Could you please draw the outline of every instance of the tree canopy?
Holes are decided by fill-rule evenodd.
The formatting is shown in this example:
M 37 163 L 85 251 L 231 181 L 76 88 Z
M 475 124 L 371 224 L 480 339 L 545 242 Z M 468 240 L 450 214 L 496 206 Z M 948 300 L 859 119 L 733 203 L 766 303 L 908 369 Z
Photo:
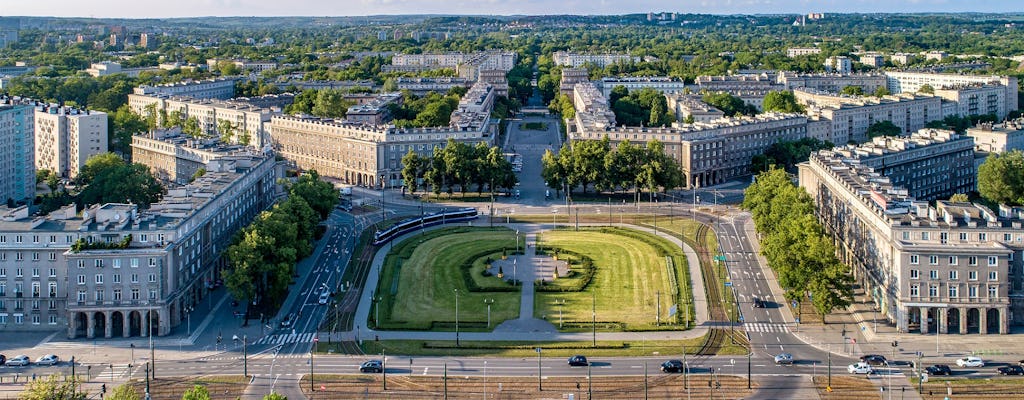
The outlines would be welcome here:
M 704 93 L 702 97 L 702 101 L 715 107 L 722 111 L 728 118 L 736 115 L 753 115 L 757 114 L 757 107 L 747 103 L 740 98 L 725 92 L 716 92 L 714 93 Z
M 627 142 L 621 142 L 613 149 L 607 136 L 599 141 L 580 141 L 563 145 L 557 154 L 548 150 L 542 157 L 542 176 L 547 186 L 559 192 L 566 188 L 572 191 L 580 188 L 585 194 L 590 187 L 600 191 L 625 190 L 647 191 L 665 190 L 681 186 L 683 182 L 682 172 L 677 162 L 671 157 L 664 153 L 663 145 L 657 140 L 649 142 L 643 147 Z
M 882 136 L 898 136 L 903 133 L 902 129 L 897 126 L 892 122 L 888 120 L 876 122 L 868 126 L 866 133 L 868 138 L 872 138 Z
M 990 201 L 1000 204 L 1005 204 L 1019 206 L 1024 204 L 1024 152 L 1016 149 L 1005 153 L 992 153 L 980 166 L 978 172 L 978 190 L 981 196 Z
M 422 186 L 435 194 L 445 193 L 452 194 L 457 188 L 463 195 L 472 188 L 480 195 L 485 189 L 493 193 L 501 189 L 511 190 L 518 181 L 510 163 L 498 147 L 489 147 L 482 143 L 472 147 L 464 143 L 449 139 L 444 147 L 435 147 L 431 156 L 422 156 L 410 150 L 402 159 L 403 167 L 402 175 L 404 184 L 410 191 L 415 192 Z
M 792 91 L 785 90 L 783 91 L 771 91 L 766 94 L 763 103 L 763 111 L 768 112 L 803 113 L 805 109 L 803 105 L 799 104 Z

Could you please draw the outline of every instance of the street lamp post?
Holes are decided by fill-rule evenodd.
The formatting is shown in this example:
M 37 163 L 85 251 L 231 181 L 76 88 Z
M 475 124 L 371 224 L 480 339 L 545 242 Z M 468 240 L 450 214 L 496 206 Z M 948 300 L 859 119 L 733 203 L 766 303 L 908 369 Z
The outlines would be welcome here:
M 486 304 L 487 308 L 487 328 L 490 328 L 491 324 L 491 306 L 494 302 L 494 299 L 485 299 L 484 302 Z
M 592 290 L 592 337 L 593 339 L 592 346 L 596 348 L 596 295 Z
M 552 209 L 552 229 L 555 229 L 555 220 L 557 213 L 557 209 Z
M 542 356 L 542 347 L 538 347 L 534 350 L 537 352 L 538 356 L 537 361 L 538 359 L 538 391 L 543 391 L 542 386 L 542 368 L 541 364 Z
M 459 332 L 459 323 L 458 312 L 459 308 L 458 307 L 458 289 L 454 289 L 455 297 L 455 329 L 456 343 L 456 347 L 460 347 Z

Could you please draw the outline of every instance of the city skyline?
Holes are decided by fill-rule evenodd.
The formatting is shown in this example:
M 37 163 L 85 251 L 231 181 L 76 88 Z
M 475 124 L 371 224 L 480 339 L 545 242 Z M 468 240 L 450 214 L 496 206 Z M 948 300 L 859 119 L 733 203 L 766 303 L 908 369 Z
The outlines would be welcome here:
M 216 16 L 307 16 L 316 15 L 339 16 L 425 14 L 490 15 L 547 15 L 570 14 L 609 15 L 655 12 L 669 12 L 713 14 L 804 14 L 812 12 L 837 13 L 983 12 L 988 13 L 1024 12 L 1020 2 L 1005 0 L 977 2 L 955 0 L 896 0 L 892 1 L 872 0 L 841 1 L 775 0 L 732 0 L 714 1 L 704 0 L 677 2 L 658 0 L 640 0 L 631 2 L 574 0 L 559 2 L 544 0 L 525 0 L 514 3 L 494 0 L 476 1 L 396 0 L 359 0 L 342 4 L 326 4 L 311 0 L 297 0 L 285 3 L 262 0 L 247 2 L 232 0 L 187 0 L 170 3 L 155 3 L 142 7 L 130 7 L 120 0 L 101 0 L 94 2 L 85 10 L 69 0 L 55 0 L 48 2 L 17 2 L 5 5 L 5 14 L 15 16 L 89 17 L 100 18 L 162 18 Z

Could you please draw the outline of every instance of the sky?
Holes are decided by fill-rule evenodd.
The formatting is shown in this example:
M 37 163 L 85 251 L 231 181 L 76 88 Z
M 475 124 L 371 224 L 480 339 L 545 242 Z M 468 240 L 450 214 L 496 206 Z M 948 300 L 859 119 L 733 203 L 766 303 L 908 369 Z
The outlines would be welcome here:
M 38 1 L 16 0 L 0 0 L 0 14 L 11 16 L 44 16 L 112 18 L 161 18 L 207 16 L 348 16 L 391 14 L 472 14 L 476 15 L 619 14 L 671 11 L 685 13 L 728 14 L 753 14 L 831 12 L 1020 12 L 1024 11 L 1024 1 L 1018 0 L 170 0 L 145 1 L 109 0 L 52 0 Z

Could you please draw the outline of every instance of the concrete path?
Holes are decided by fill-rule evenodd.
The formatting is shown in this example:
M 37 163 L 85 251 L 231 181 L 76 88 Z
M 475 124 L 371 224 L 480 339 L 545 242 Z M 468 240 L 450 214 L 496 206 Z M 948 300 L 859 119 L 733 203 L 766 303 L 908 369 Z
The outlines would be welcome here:
M 515 265 L 513 279 L 518 279 L 522 285 L 520 304 L 520 314 L 518 318 L 504 321 L 495 328 L 493 333 L 541 333 L 550 334 L 558 332 L 551 323 L 534 317 L 534 307 L 535 281 L 541 278 L 538 272 L 538 264 L 539 258 L 536 253 L 537 233 L 535 227 L 527 226 L 519 226 L 520 232 L 524 234 L 524 254 L 512 256 L 512 261 Z

